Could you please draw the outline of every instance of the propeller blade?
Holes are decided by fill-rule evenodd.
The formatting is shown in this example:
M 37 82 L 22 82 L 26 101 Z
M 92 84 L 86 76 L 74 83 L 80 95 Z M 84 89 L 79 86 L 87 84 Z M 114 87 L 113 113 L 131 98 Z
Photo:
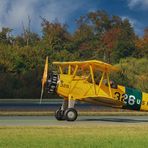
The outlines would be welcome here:
M 40 99 L 40 104 L 41 104 L 43 96 L 44 88 L 42 87 Z
M 45 64 L 44 71 L 42 79 L 42 87 L 40 100 L 40 104 L 41 104 L 43 96 L 44 88 L 45 84 L 47 80 L 48 68 L 48 55 L 46 58 Z

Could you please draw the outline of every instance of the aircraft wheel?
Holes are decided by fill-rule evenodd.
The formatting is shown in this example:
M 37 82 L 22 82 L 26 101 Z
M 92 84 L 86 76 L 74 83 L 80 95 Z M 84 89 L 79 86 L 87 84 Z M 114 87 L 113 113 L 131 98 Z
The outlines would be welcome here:
M 60 109 L 58 109 L 55 113 L 55 118 L 58 120 L 64 120 L 64 111 Z
M 73 108 L 69 108 L 65 111 L 64 116 L 67 121 L 75 121 L 76 120 L 78 115 L 76 110 Z

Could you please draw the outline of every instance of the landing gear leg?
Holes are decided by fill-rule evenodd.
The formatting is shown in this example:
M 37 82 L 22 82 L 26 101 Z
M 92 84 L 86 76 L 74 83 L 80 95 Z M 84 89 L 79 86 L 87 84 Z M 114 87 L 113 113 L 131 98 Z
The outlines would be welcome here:
M 64 115 L 65 120 L 70 121 L 75 121 L 76 120 L 78 115 L 76 110 L 74 109 L 75 101 L 76 100 L 69 99 L 68 102 L 68 108 L 65 110 Z

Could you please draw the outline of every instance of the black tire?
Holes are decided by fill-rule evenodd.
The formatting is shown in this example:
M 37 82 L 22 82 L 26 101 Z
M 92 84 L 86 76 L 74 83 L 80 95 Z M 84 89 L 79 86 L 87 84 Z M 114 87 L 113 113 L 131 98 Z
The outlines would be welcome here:
M 76 120 L 78 115 L 77 111 L 73 108 L 68 108 L 64 113 L 65 120 L 70 121 L 75 121 Z
M 55 113 L 55 118 L 60 121 L 63 120 L 64 120 L 64 111 L 60 109 L 58 109 Z

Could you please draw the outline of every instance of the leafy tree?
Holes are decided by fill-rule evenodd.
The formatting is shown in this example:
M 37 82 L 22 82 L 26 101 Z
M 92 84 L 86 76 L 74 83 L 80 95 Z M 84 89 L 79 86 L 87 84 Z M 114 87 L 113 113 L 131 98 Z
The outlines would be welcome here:
M 40 38 L 38 34 L 33 32 L 25 32 L 27 33 L 20 35 L 22 36 L 16 36 L 14 40 L 14 44 L 20 47 L 29 46 L 33 47 L 37 44 L 39 44 L 40 40 Z
M 46 44 L 47 45 L 49 49 L 57 50 L 58 51 L 64 49 L 65 44 L 69 41 L 70 35 L 67 30 L 67 26 L 65 25 L 63 25 L 58 22 L 52 23 L 43 18 L 41 19 L 43 20 L 41 26 L 42 24 L 43 40 L 43 44 Z
M 133 28 L 128 19 L 123 19 L 118 16 L 113 16 L 109 15 L 106 11 L 99 10 L 95 12 L 90 12 L 84 16 L 81 16 L 77 21 L 77 26 L 76 30 L 72 33 L 68 31 L 68 26 L 57 21 L 53 22 L 49 21 L 42 17 L 42 36 L 35 33 L 30 30 L 30 19 L 28 16 L 28 27 L 23 27 L 23 33 L 20 35 L 12 36 L 11 33 L 12 29 L 4 27 L 0 33 L 0 98 L 39 98 L 40 94 L 42 73 L 43 73 L 45 58 L 48 54 L 49 58 L 49 69 L 51 70 L 55 68 L 50 65 L 54 61 L 68 61 L 96 59 L 103 60 L 106 62 L 118 64 L 122 69 L 122 73 L 118 74 L 113 74 L 113 76 L 118 82 L 127 86 L 135 87 L 148 92 L 147 83 L 147 70 L 148 44 L 148 29 L 145 29 L 145 33 L 143 37 L 137 37 L 134 32 Z M 133 56 L 140 59 L 131 58 Z
M 134 54 L 136 55 L 134 56 L 139 58 L 142 57 L 148 57 L 148 28 L 146 28 L 144 32 L 144 36 L 141 38 L 137 38 L 135 41 L 136 50 Z
M 10 35 L 10 34 L 12 30 L 13 29 L 3 27 L 1 32 L 0 33 L 0 43 L 7 44 L 11 44 L 12 40 L 10 39 L 12 39 Z
M 117 28 L 113 28 L 106 32 L 104 34 L 101 38 L 102 44 L 102 49 L 104 49 L 104 59 L 108 59 L 106 61 L 110 63 L 112 61 L 114 61 L 110 59 L 114 59 L 114 52 L 113 52 L 115 48 L 117 48 L 119 36 L 120 36 L 121 29 Z
M 119 64 L 119 66 L 120 66 L 123 73 L 123 77 L 116 77 L 116 79 L 117 81 L 123 79 L 122 82 L 124 83 L 125 80 L 126 84 L 124 85 L 128 86 L 143 90 L 144 91 L 148 92 L 148 70 L 147 66 L 148 62 L 148 59 L 144 58 L 140 59 L 132 58 L 128 58 L 126 59 L 122 59 Z

